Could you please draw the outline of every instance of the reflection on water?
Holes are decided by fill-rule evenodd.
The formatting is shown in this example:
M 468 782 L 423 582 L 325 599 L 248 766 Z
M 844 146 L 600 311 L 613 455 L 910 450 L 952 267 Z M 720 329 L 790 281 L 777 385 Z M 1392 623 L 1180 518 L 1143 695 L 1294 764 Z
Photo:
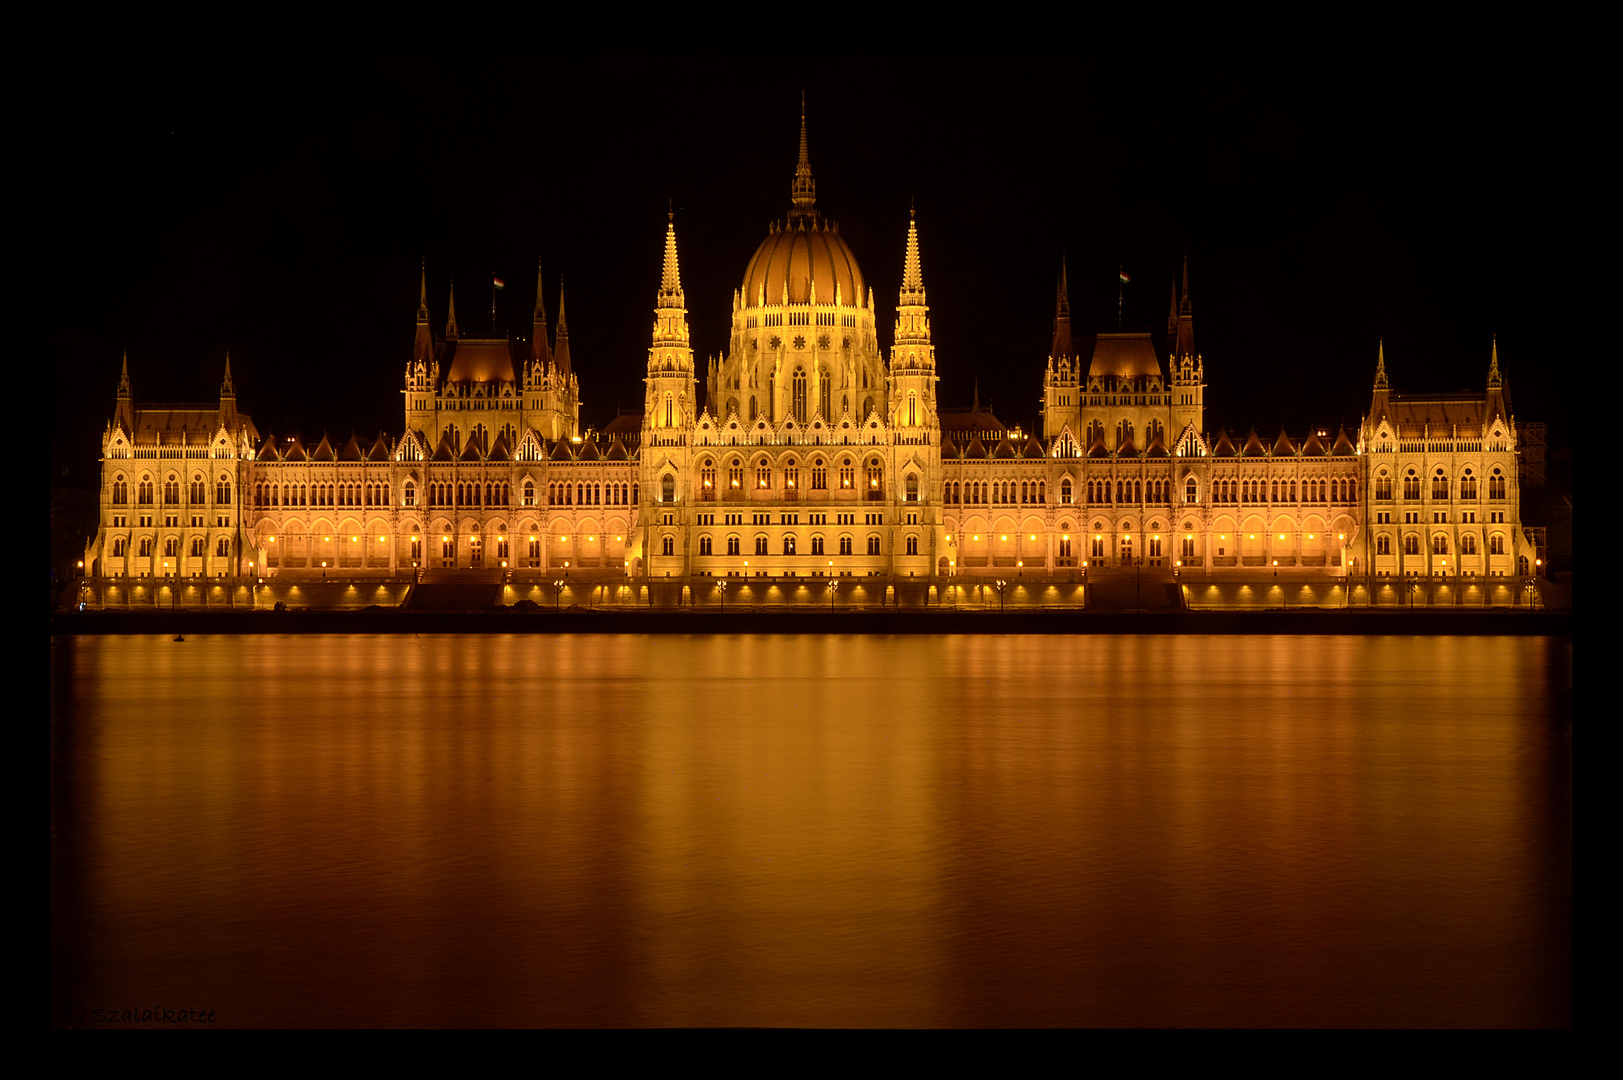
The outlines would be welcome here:
M 53 1005 L 56 1024 L 72 1009 L 206 1008 L 226 1026 L 1571 1025 L 1571 641 L 1505 638 L 673 637 L 631 636 L 80 638 L 52 642 Z

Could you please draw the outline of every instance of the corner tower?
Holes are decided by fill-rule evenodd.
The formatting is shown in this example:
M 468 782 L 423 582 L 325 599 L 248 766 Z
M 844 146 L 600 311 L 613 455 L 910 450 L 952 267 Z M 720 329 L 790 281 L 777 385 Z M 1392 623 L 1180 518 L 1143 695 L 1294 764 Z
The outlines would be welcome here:
M 696 387 L 693 355 L 686 318 L 685 297 L 681 284 L 673 214 L 668 214 L 661 281 L 656 300 L 655 317 L 645 379 L 644 444 L 684 441 L 696 421 Z
M 939 422 L 936 406 L 936 364 L 931 340 L 925 289 L 922 281 L 916 220 L 911 212 L 904 261 L 904 274 L 899 296 L 894 344 L 890 359 L 890 377 L 891 425 L 900 438 L 913 442 L 923 441 L 930 445 L 939 445 Z

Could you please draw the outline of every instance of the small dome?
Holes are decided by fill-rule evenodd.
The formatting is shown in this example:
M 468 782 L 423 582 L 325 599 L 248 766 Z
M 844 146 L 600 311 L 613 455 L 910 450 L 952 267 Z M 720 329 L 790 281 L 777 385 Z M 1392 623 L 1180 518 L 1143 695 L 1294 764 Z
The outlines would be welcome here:
M 744 306 L 753 308 L 760 305 L 763 288 L 766 306 L 777 306 L 783 302 L 784 286 L 787 280 L 789 302 L 794 305 L 810 303 L 812 284 L 815 280 L 818 304 L 834 304 L 837 286 L 842 305 L 860 307 L 865 297 L 864 281 L 854 255 L 835 229 L 813 214 L 794 214 L 783 227 L 774 229 L 759 247 L 747 266 L 743 279 L 742 296 Z

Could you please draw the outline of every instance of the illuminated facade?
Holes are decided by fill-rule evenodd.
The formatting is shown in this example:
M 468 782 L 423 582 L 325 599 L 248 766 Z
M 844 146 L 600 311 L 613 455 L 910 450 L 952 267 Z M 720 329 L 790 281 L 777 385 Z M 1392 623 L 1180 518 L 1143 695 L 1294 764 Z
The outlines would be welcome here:
M 1358 430 L 1237 438 L 1204 430 L 1205 363 L 1195 347 L 1187 268 L 1170 312 L 1163 351 L 1150 333 L 1105 333 L 1073 343 L 1064 270 L 1060 275 L 1039 435 L 1005 427 L 987 412 L 941 410 L 916 221 L 909 221 L 892 348 L 882 353 L 876 299 L 837 227 L 818 213 L 803 124 L 788 218 L 771 226 L 734 293 L 727 351 L 708 362 L 701 400 L 673 224 L 668 222 L 640 417 L 621 417 L 599 433 L 582 429 L 562 295 L 553 336 L 539 286 L 529 342 L 462 337 L 452 301 L 443 338 L 431 333 L 424 272 L 413 351 L 404 371 L 404 434 L 367 445 L 263 436 L 237 408 L 228 363 L 218 406 L 134 406 L 126 367 L 103 443 L 102 525 L 85 555 L 92 578 L 220 578 L 289 575 L 409 578 L 422 570 L 500 570 L 520 580 L 877 577 L 885 581 L 1016 577 L 1064 581 L 1119 571 L 1218 578 L 1279 571 L 1311 579 L 1525 575 L 1534 552 L 1519 523 L 1517 430 L 1508 411 L 1495 348 L 1483 396 L 1417 397 L 1391 393 L 1381 350 L 1370 414 Z

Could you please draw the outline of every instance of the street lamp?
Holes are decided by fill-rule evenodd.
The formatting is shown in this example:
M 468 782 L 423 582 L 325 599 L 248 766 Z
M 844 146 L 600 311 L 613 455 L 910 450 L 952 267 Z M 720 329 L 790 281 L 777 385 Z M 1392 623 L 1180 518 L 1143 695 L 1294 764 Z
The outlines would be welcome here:
M 553 583 L 555 588 L 555 612 L 561 611 L 561 592 L 565 582 L 561 579 L 555 579 Z
M 725 608 L 725 591 L 727 582 L 723 579 L 717 581 L 718 595 L 720 599 L 720 610 L 724 612 Z
M 1004 610 L 1004 592 L 1008 583 L 1004 580 L 995 580 L 994 586 L 999 596 L 1000 604 L 1000 615 Z

